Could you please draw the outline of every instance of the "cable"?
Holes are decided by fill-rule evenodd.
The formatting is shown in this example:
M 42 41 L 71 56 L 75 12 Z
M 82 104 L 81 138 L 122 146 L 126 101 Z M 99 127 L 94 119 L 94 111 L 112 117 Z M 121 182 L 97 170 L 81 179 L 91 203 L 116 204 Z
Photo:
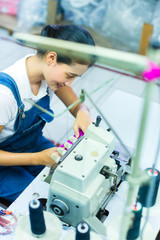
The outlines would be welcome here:
M 42 107 L 30 99 L 25 99 L 25 101 L 29 102 L 31 105 L 41 110 L 52 117 L 56 118 L 62 115 L 67 111 L 74 107 L 76 105 L 81 102 L 84 102 L 85 98 L 84 100 L 84 96 L 83 93 L 80 97 L 80 99 L 66 108 L 65 110 L 60 113 L 56 115 L 55 115 Z M 110 82 L 116 78 L 114 78 L 112 76 L 112 78 L 108 80 L 102 84 L 100 85 L 89 94 L 91 95 L 93 94 L 104 86 L 108 84 Z
M 1 230 L 0 235 L 5 235 L 9 234 L 13 232 L 16 226 L 17 222 L 17 218 L 13 213 L 12 211 L 9 211 L 1 209 L 0 211 L 0 215 L 5 215 L 3 216 L 8 215 L 9 215 L 13 216 L 14 220 L 13 222 L 10 221 L 0 216 L 0 226 L 4 228 L 6 231 L 2 231 Z
M 129 154 L 130 157 L 131 155 L 131 154 L 124 144 L 123 143 L 123 142 L 115 131 L 111 125 L 100 110 L 98 108 L 87 92 L 84 90 L 83 89 L 84 93 L 90 101 L 94 107 L 99 113 L 100 115 L 109 127 L 110 128 L 111 128 L 113 133 L 114 133 L 115 136 L 119 141 L 122 145 L 127 154 Z

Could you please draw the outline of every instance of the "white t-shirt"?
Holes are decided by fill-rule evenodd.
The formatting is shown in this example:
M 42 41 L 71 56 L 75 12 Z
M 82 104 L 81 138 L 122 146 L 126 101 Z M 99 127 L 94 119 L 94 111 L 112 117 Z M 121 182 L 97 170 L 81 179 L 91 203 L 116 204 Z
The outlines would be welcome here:
M 31 88 L 26 69 L 26 59 L 32 55 L 28 55 L 23 58 L 19 60 L 9 67 L 2 71 L 2 72 L 6 73 L 12 77 L 15 81 L 17 84 L 21 98 L 21 99 L 25 106 L 24 111 L 25 111 L 29 110 L 32 106 L 31 104 L 24 100 L 26 99 L 30 99 L 36 102 L 47 94 L 47 84 L 45 80 L 42 81 L 41 84 L 38 94 L 35 96 L 32 91 Z M 5 126 L 2 131 L 0 135 L 0 142 L 4 141 L 6 138 L 13 135 L 15 131 L 14 130 L 14 124 L 16 119 L 18 108 L 17 103 L 10 89 L 4 85 L 0 84 L 0 125 L 4 125 Z

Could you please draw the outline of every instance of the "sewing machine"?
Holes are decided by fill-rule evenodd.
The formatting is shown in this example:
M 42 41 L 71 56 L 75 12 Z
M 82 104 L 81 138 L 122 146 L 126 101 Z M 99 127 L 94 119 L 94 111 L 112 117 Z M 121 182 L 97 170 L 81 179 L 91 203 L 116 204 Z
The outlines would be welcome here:
M 83 136 L 82 136 L 71 145 L 62 157 L 58 166 L 55 170 L 50 183 L 49 194 L 47 202 L 47 211 L 52 212 L 58 216 L 62 221 L 75 227 L 78 223 L 83 222 L 88 223 L 92 230 L 102 235 L 106 235 L 106 229 L 101 220 L 102 216 L 105 212 L 106 205 L 117 189 L 117 186 L 120 181 L 124 171 L 123 167 L 118 167 L 115 160 L 110 157 L 115 148 L 115 137 L 108 131 L 99 126 L 99 119 L 97 119 L 96 123 L 91 124 Z

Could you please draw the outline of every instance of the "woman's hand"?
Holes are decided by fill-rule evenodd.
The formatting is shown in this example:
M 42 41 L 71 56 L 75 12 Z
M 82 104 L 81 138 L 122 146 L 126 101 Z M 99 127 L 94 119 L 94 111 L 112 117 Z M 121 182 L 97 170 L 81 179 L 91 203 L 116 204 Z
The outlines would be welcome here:
M 58 148 L 56 147 L 52 147 L 54 148 L 50 148 L 37 153 L 36 153 L 37 155 L 36 160 L 37 158 L 36 165 L 44 165 L 50 167 L 53 163 L 55 169 L 56 165 L 57 167 L 57 163 L 58 158 L 57 159 L 57 160 L 54 160 L 56 155 L 57 155 L 57 157 L 60 157 L 61 156 L 57 151 Z
M 80 109 L 77 113 L 77 114 L 73 127 L 74 132 L 77 138 L 79 137 L 79 129 L 80 129 L 84 132 L 86 131 L 89 126 L 93 121 L 91 117 L 90 113 L 88 109 L 82 109 L 82 110 Z

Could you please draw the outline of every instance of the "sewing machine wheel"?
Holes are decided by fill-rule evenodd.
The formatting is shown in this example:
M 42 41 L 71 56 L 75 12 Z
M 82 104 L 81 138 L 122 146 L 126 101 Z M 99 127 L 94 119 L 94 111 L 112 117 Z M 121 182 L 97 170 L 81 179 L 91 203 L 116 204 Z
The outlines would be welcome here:
M 62 217 L 66 215 L 69 211 L 69 208 L 68 207 L 62 200 L 58 199 L 54 199 L 51 205 L 50 206 L 50 207 L 55 214 L 59 216 L 57 217 Z

